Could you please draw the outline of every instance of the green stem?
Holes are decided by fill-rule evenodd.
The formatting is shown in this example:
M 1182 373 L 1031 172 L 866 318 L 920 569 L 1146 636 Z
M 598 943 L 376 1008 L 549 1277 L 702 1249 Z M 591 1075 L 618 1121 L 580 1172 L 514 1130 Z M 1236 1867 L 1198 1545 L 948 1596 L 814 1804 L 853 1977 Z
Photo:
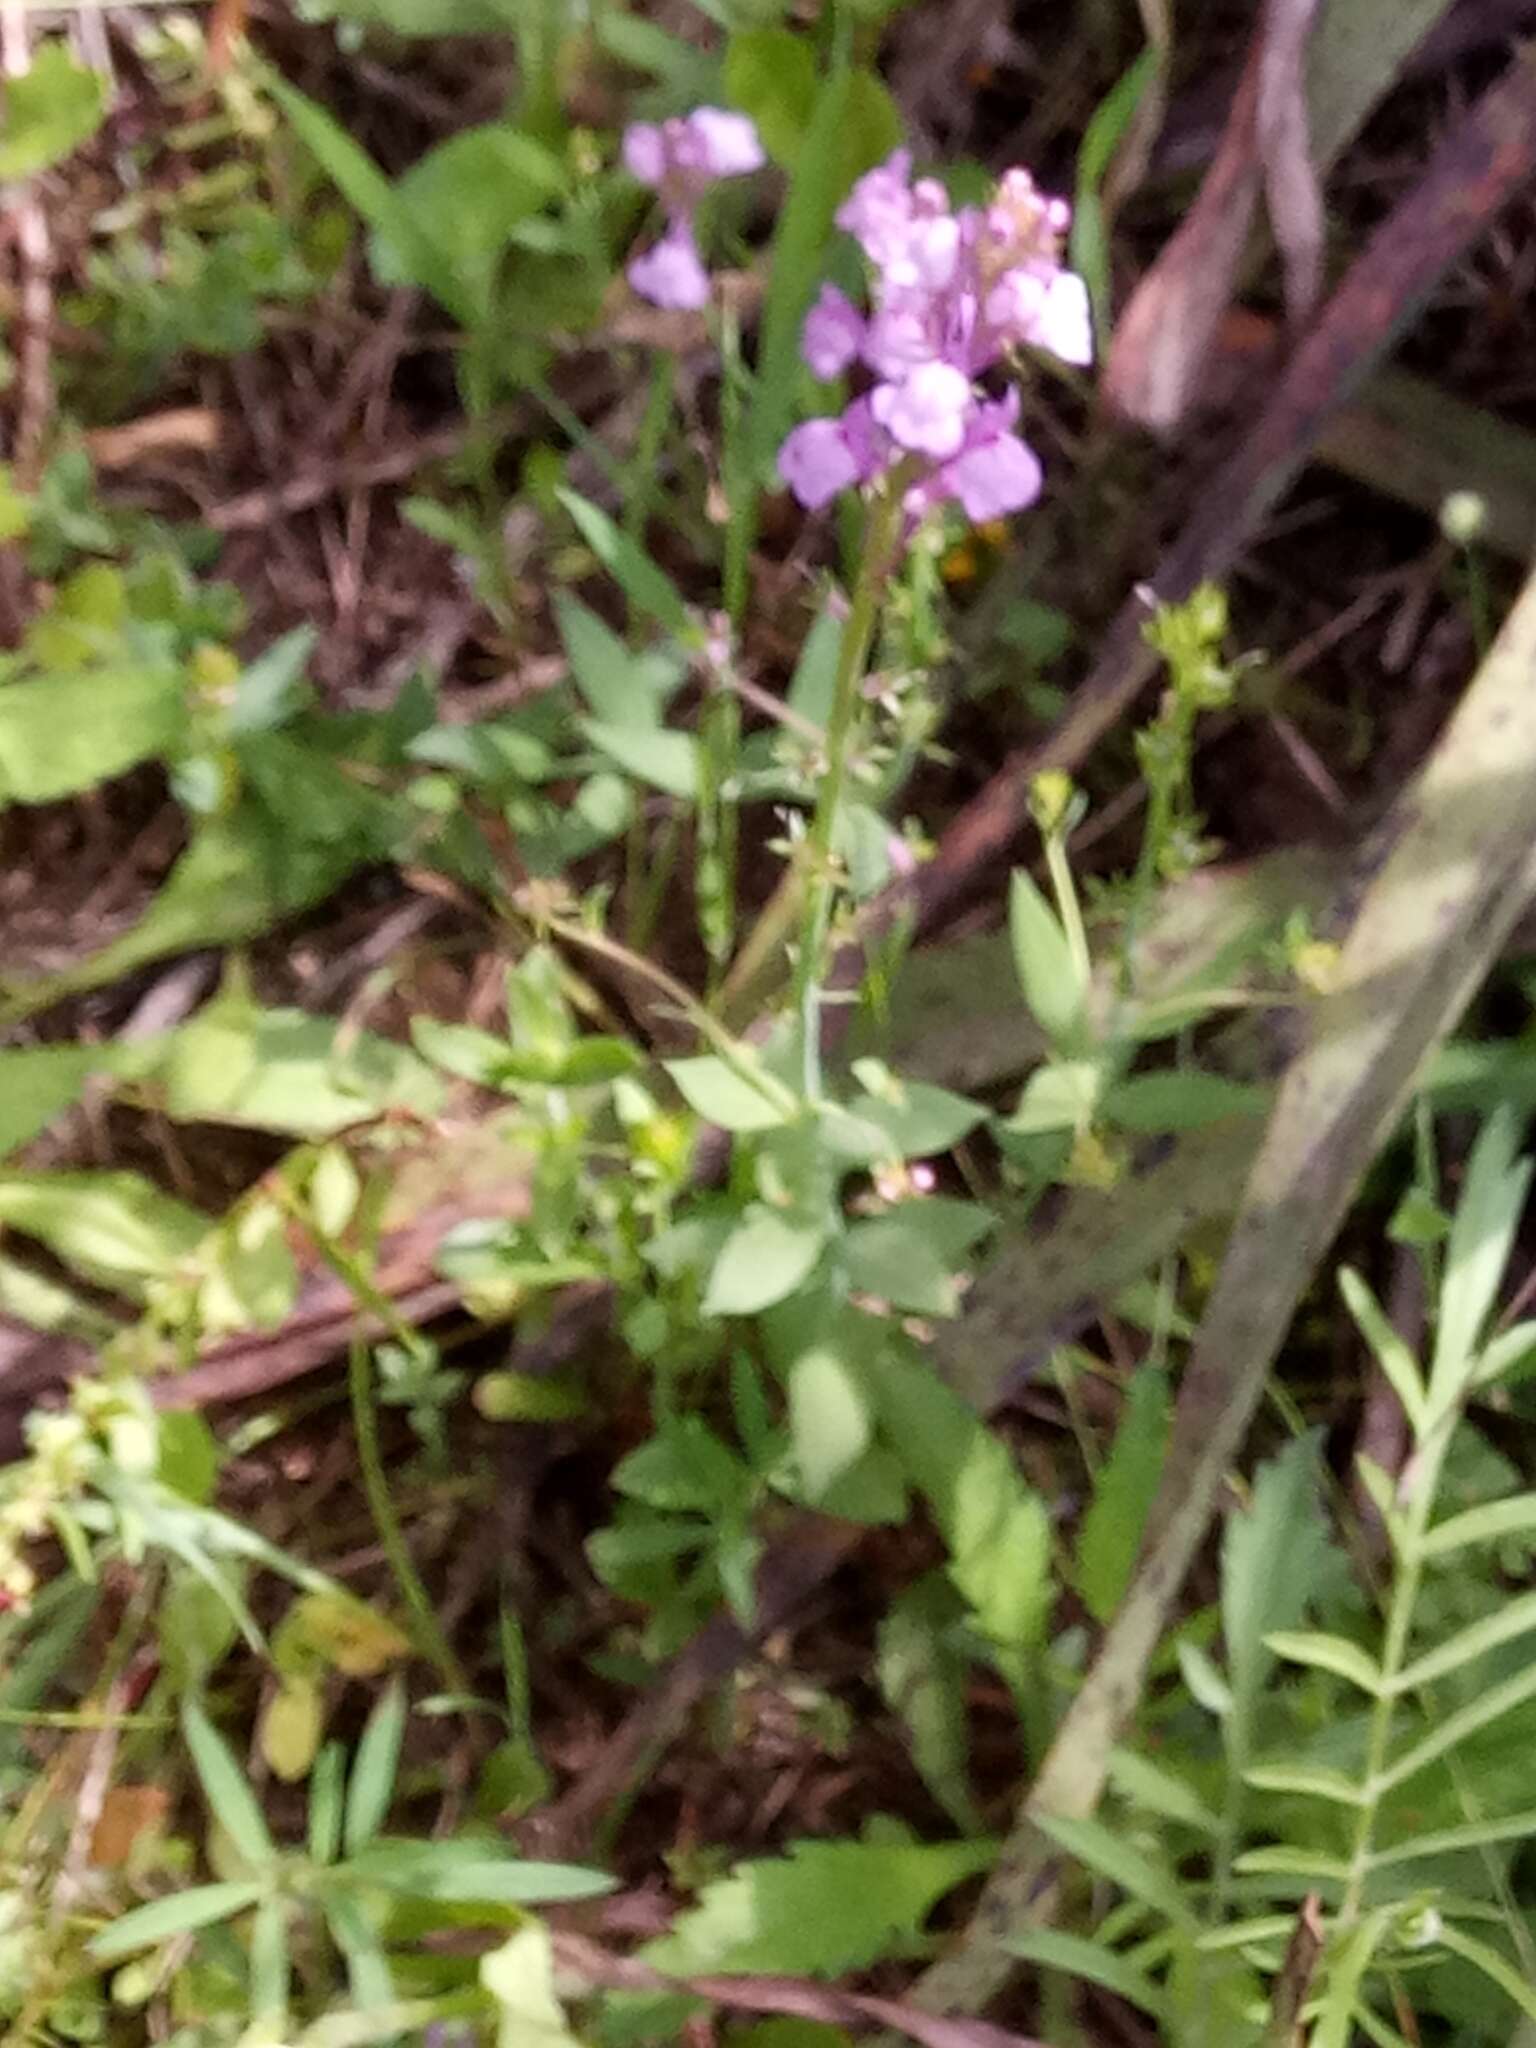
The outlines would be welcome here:
M 1076 888 L 1072 874 L 1065 839 L 1061 832 L 1053 830 L 1045 835 L 1044 848 L 1048 871 L 1059 915 L 1080 987 L 1087 988 L 1091 978 L 1091 958 Z
M 659 472 L 661 451 L 674 414 L 677 378 L 677 358 L 671 351 L 658 351 L 654 359 L 647 403 L 627 470 L 627 483 L 622 520 L 623 531 L 632 539 L 640 541 L 655 498 L 655 481 Z
M 363 1490 L 379 1540 L 401 1596 L 414 1620 L 418 1649 L 436 1666 L 449 1692 L 462 1696 L 473 1693 L 471 1680 L 448 1640 L 412 1558 L 393 1501 L 380 1450 L 370 1348 L 360 1339 L 354 1339 L 349 1350 L 348 1386 Z
M 1395 1547 L 1396 1559 L 1381 1660 L 1383 1690 L 1372 1708 L 1363 1783 L 1364 1797 L 1356 1827 L 1348 1882 L 1341 1908 L 1340 1921 L 1346 1926 L 1358 1917 L 1369 1870 L 1379 1803 L 1378 1784 L 1386 1765 L 1392 1735 L 1397 1682 L 1405 1665 L 1407 1649 L 1423 1571 L 1423 1542 L 1437 1490 L 1440 1469 L 1456 1416 L 1445 1417 L 1413 1455 L 1418 1467 L 1407 1522 Z
M 794 986 L 795 1007 L 802 1019 L 808 1093 L 819 1093 L 819 992 L 836 893 L 832 851 L 846 782 L 852 736 L 887 570 L 901 531 L 904 478 L 898 470 L 872 503 L 866 527 L 864 550 L 841 640 L 825 740 L 825 761 L 811 823 L 801 850 L 806 886 Z

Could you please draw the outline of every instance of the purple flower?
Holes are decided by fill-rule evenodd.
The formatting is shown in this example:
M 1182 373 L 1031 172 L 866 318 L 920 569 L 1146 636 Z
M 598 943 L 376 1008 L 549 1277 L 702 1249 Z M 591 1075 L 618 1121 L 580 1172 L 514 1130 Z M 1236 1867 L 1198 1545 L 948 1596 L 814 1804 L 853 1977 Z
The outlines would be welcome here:
M 951 364 L 930 361 L 913 369 L 902 382 L 877 385 L 871 399 L 874 417 L 904 449 L 940 460 L 956 454 L 965 441 L 966 417 L 974 402 L 971 380 Z
M 825 381 L 839 376 L 859 357 L 865 341 L 865 322 L 851 302 L 834 286 L 824 283 L 819 298 L 806 317 L 802 339 L 802 355 L 814 375 Z
M 1043 471 L 1036 455 L 1012 430 L 1019 413 L 1018 393 L 1012 389 L 1002 401 L 977 406 L 968 423 L 965 443 L 959 453 L 935 472 L 929 483 L 930 503 L 949 498 L 958 500 L 969 519 L 977 523 L 1000 519 L 1033 505 L 1043 488 Z
M 766 159 L 754 125 L 748 117 L 712 107 L 700 107 L 685 117 L 674 117 L 661 124 L 635 123 L 626 129 L 620 148 L 624 164 L 637 181 L 660 192 L 673 206 L 692 205 L 714 181 L 760 169 Z
M 672 221 L 662 238 L 630 262 L 625 273 L 632 288 L 644 299 L 666 310 L 696 310 L 708 304 L 710 287 L 708 273 L 700 256 L 689 221 L 679 216 Z
M 860 480 L 860 465 L 839 420 L 820 418 L 805 422 L 791 431 L 781 446 L 777 463 L 783 480 L 801 503 L 811 510 L 819 510 L 846 488 Z
M 667 169 L 668 153 L 661 128 L 652 123 L 633 123 L 624 131 L 620 152 L 625 167 L 638 182 L 653 189 L 659 188 Z
M 802 338 L 804 360 L 823 379 L 862 363 L 876 381 L 835 421 L 811 421 L 790 436 L 780 458 L 784 479 L 805 504 L 817 508 L 854 483 L 865 483 L 901 465 L 906 483 L 904 503 L 914 519 L 940 502 L 957 501 L 973 521 L 997 518 L 1033 503 L 1042 486 L 1040 464 L 1017 432 L 1018 395 L 989 400 L 976 381 L 1023 346 L 1040 347 L 1081 366 L 1093 357 L 1087 287 L 1061 265 L 1062 241 L 1071 216 L 1064 202 L 1043 196 L 1025 170 L 1007 171 L 987 207 L 952 210 L 942 187 L 932 180 L 911 181 L 909 153 L 902 150 L 858 180 L 837 215 L 838 224 L 856 239 L 872 269 L 867 320 L 837 289 L 827 285 L 807 318 Z
M 908 185 L 911 153 L 900 149 L 883 165 L 871 170 L 858 180 L 836 215 L 837 224 L 857 240 L 871 263 L 881 270 L 903 249 L 912 211 L 912 198 Z
M 712 179 L 748 174 L 764 167 L 765 154 L 754 123 L 747 116 L 711 107 L 701 107 L 693 111 L 682 124 L 696 157 L 698 171 Z
M 621 146 L 622 160 L 632 176 L 659 194 L 668 219 L 663 239 L 629 264 L 626 273 L 635 292 L 668 310 L 693 310 L 707 304 L 710 285 L 694 238 L 693 219 L 700 198 L 716 180 L 757 170 L 766 161 L 754 124 L 745 116 L 709 106 L 659 124 L 637 123 L 626 129 Z
M 877 375 L 888 380 L 900 379 L 921 363 L 932 360 L 939 352 L 925 317 L 926 307 L 916 303 L 885 305 L 873 315 L 867 326 L 863 358 Z

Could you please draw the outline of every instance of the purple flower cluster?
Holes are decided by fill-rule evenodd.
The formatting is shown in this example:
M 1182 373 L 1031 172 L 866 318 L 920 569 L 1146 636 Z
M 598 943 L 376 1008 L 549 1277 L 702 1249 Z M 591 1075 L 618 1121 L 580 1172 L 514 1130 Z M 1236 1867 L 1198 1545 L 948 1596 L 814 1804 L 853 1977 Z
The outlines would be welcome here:
M 1039 494 L 1043 480 L 1038 459 L 1017 433 L 1018 393 L 989 398 L 976 381 L 1019 345 L 1043 347 L 1070 364 L 1085 365 L 1093 359 L 1089 302 L 1083 280 L 1061 266 L 1060 251 L 1070 213 L 1064 201 L 1043 198 L 1023 169 L 1005 173 L 989 205 L 953 211 L 942 187 L 931 179 L 910 180 L 910 154 L 902 150 L 858 181 L 836 218 L 863 248 L 874 274 L 867 316 L 833 285 L 824 286 L 804 325 L 801 353 L 816 376 L 829 380 L 861 364 L 875 380 L 839 417 L 810 420 L 790 433 L 779 452 L 780 473 L 801 503 L 818 510 L 843 490 L 900 469 L 908 479 L 904 508 L 915 519 L 940 502 L 955 499 L 974 522 L 995 519 L 1027 507 Z
M 626 274 L 636 293 L 666 310 L 695 310 L 707 304 L 710 280 L 696 243 L 693 222 L 699 200 L 714 181 L 759 170 L 766 159 L 754 124 L 747 116 L 705 106 L 658 124 L 634 123 L 624 133 L 622 148 L 624 164 L 638 182 L 658 192 L 668 219 L 662 238 L 629 263 Z

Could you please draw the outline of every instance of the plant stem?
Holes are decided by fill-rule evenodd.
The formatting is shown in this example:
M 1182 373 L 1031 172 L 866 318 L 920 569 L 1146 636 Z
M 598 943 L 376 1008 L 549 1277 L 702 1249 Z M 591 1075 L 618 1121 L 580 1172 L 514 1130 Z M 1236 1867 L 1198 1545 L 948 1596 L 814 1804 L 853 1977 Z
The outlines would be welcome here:
M 458 1696 L 473 1694 L 470 1679 L 447 1638 L 411 1556 L 393 1502 L 380 1451 L 370 1351 L 363 1341 L 355 1338 L 349 1349 L 348 1385 L 363 1489 L 379 1540 L 399 1590 L 414 1621 L 418 1648 L 437 1668 L 448 1690 Z
M 1441 1421 L 1415 1452 L 1413 1461 L 1418 1467 L 1407 1521 L 1395 1548 L 1395 1565 L 1380 1667 L 1384 1690 L 1374 1703 L 1370 1723 L 1364 1779 L 1364 1798 L 1357 1823 L 1348 1882 L 1339 1917 L 1345 1926 L 1358 1917 L 1368 1873 L 1379 1804 L 1378 1782 L 1386 1766 L 1393 1725 L 1397 1681 L 1403 1669 L 1423 1570 L 1423 1541 L 1436 1494 L 1440 1468 L 1458 1410 Z
M 801 850 L 805 884 L 800 946 L 794 982 L 795 1007 L 802 1019 L 807 1094 L 819 1093 L 819 992 L 836 892 L 833 850 L 861 689 L 889 563 L 901 531 L 904 479 L 898 470 L 869 508 L 863 554 L 841 640 L 825 743 L 825 761 L 811 823 Z

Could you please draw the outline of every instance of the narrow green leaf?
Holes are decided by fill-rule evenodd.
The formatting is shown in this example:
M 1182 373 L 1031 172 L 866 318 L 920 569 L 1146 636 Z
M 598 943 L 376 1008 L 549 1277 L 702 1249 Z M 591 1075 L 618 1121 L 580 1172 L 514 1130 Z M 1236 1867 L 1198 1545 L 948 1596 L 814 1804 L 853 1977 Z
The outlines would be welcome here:
M 1282 1630 L 1271 1632 L 1264 1637 L 1265 1646 L 1276 1656 L 1301 1665 L 1332 1672 L 1374 1697 L 1382 1692 L 1382 1676 L 1376 1662 L 1357 1645 L 1341 1637 L 1319 1632 Z
M 638 610 L 684 641 L 697 637 L 685 604 L 676 587 L 643 550 L 600 507 L 576 493 L 562 488 L 555 494 L 594 553 Z
M 393 1796 L 406 1720 L 406 1699 L 403 1685 L 398 1677 L 391 1680 L 370 1714 L 357 1748 L 347 1788 L 343 1838 L 345 1852 L 350 1858 L 377 1834 L 386 1817 Z
M 1527 1380 L 1536 1361 L 1536 1320 L 1522 1320 L 1495 1335 L 1484 1347 L 1477 1362 L 1474 1383 L 1480 1387 L 1506 1379 L 1512 1382 Z
M 1507 1841 L 1522 1841 L 1536 1836 L 1536 1808 L 1510 1816 L 1467 1823 L 1456 1827 L 1414 1835 L 1402 1843 L 1374 1852 L 1369 1860 L 1371 1869 L 1385 1868 Z
M 1023 870 L 1015 870 L 1010 882 L 1009 923 L 1015 968 L 1023 998 L 1036 1022 L 1055 1045 L 1069 1050 L 1081 1036 L 1087 992 L 1061 922 L 1032 878 Z
M 1350 2048 L 1355 2026 L 1355 2011 L 1360 1989 L 1375 1954 L 1390 1927 L 1396 1908 L 1374 1913 L 1341 1937 L 1329 1955 L 1323 1994 L 1313 2024 L 1309 2048 Z
M 1320 1879 L 1348 1883 L 1352 1867 L 1347 1859 L 1281 1845 L 1268 1845 L 1241 1853 L 1232 1866 L 1238 1874 L 1296 1877 L 1309 1881 Z
M 1536 1530 L 1536 1490 L 1482 1504 L 1441 1522 L 1427 1532 L 1419 1550 L 1423 1557 L 1444 1557 L 1472 1544 L 1496 1541 Z
M 1439 1940 L 1442 1945 L 1477 1969 L 1499 1988 L 1529 2019 L 1536 2020 L 1536 1987 L 1509 1961 L 1489 1945 L 1452 1924 L 1446 1923 L 1440 1927 Z
M 1316 1585 L 1326 1557 L 1326 1535 L 1317 1496 L 1317 1443 L 1310 1437 L 1293 1442 L 1259 1469 L 1250 1507 L 1229 1517 L 1221 1552 L 1221 1607 L 1234 1707 L 1225 1727 L 1234 1763 L 1241 1770 L 1254 1740 L 1261 1692 L 1274 1663 L 1266 1639 L 1272 1632 L 1289 1629 L 1299 1620 Z
M 372 1921 L 353 1892 L 337 1885 L 324 1888 L 320 1895 L 323 1911 L 338 1949 L 346 1959 L 349 1991 L 354 2004 L 365 2016 L 383 2011 L 395 1996 L 389 1964 Z
M 1353 1269 L 1346 1266 L 1339 1271 L 1338 1284 L 1348 1309 L 1402 1405 L 1416 1439 L 1422 1437 L 1428 1412 L 1426 1391 L 1415 1356 L 1390 1323 L 1367 1282 Z
M 1331 1803 L 1349 1807 L 1359 1807 L 1365 1799 L 1361 1789 L 1341 1772 L 1329 1768 L 1299 1765 L 1273 1764 L 1250 1767 L 1244 1774 L 1244 1781 L 1256 1790 L 1292 1793 L 1320 1798 Z
M 1193 1699 L 1208 1713 L 1224 1722 L 1232 1715 L 1234 1708 L 1233 1694 L 1226 1678 L 1206 1651 L 1199 1645 L 1188 1640 L 1180 1640 L 1175 1647 L 1181 1676 Z
M 1292 1913 L 1260 1916 L 1212 1929 L 1199 1935 L 1193 1944 L 1198 1952 L 1215 1954 L 1229 1950 L 1278 1941 L 1283 1942 L 1294 1932 L 1296 1916 Z
M 363 1882 L 441 1902 L 467 1904 L 540 1905 L 600 1896 L 614 1889 L 614 1880 L 603 1873 L 574 1866 L 520 1860 L 512 1855 L 497 1855 L 490 1846 L 471 1842 L 375 1838 L 344 1866 Z
M 1472 1703 L 1442 1720 L 1431 1733 L 1383 1771 L 1375 1783 L 1378 1796 L 1404 1782 L 1481 1729 L 1536 1696 L 1536 1663 L 1492 1688 Z
M 1079 1532 L 1076 1561 L 1078 1590 L 1091 1615 L 1102 1624 L 1114 1610 L 1130 1580 L 1151 1503 L 1159 1483 L 1167 1445 L 1170 1411 L 1167 1375 L 1157 1366 L 1145 1366 L 1133 1376 L 1127 1388 L 1124 1410 L 1109 1458 L 1096 1476 L 1092 1499 Z
M 258 1803 L 239 1764 L 195 1698 L 186 1701 L 182 1716 L 183 1735 L 210 1811 L 245 1860 L 254 1865 L 271 1864 L 277 1854 Z
M 345 1750 L 340 1742 L 333 1740 L 325 1744 L 318 1755 L 309 1782 L 307 1818 L 307 1841 L 310 1860 L 321 1867 L 333 1864 L 340 1852 L 344 1810 Z
M 1109 1778 L 1114 1790 L 1129 1804 L 1171 1822 L 1188 1826 L 1212 1838 L 1220 1831 L 1221 1821 L 1181 1776 L 1135 1751 L 1123 1748 L 1115 1751 L 1110 1759 Z
M 1429 1382 L 1431 1407 L 1444 1413 L 1469 1378 L 1481 1330 L 1492 1309 L 1519 1222 L 1531 1176 L 1533 1162 L 1516 1158 L 1521 1126 L 1512 1110 L 1503 1106 L 1489 1118 L 1471 1152 L 1447 1247 L 1437 1315 L 1435 1344 Z
M 249 1993 L 253 2022 L 261 2022 L 280 2035 L 285 2029 L 291 1986 L 291 1962 L 288 1940 L 288 1903 L 281 1896 L 269 1892 L 256 1905 L 250 1936 Z
M 96 1961 L 109 1964 L 178 1935 L 236 1917 L 262 1898 L 266 1885 L 255 1881 L 231 1881 L 193 1887 L 134 1909 L 96 1933 L 87 1946 Z
M 348 202 L 371 228 L 387 237 L 406 264 L 413 278 L 432 292 L 447 309 L 462 317 L 472 315 L 476 307 L 467 304 L 434 236 L 427 233 L 370 156 L 326 110 L 270 71 L 263 81 L 303 143 Z
M 1042 1814 L 1038 1823 L 1045 1834 L 1079 1862 L 1152 1908 L 1175 1927 L 1194 1933 L 1199 1920 L 1174 1870 L 1134 1846 L 1112 1827 L 1099 1821 Z
M 1069 254 L 1072 268 L 1083 276 L 1089 287 L 1101 351 L 1107 346 L 1111 305 L 1108 245 L 1100 194 L 1109 165 L 1148 88 L 1158 77 L 1161 56 L 1154 45 L 1143 50 L 1096 107 L 1079 148 Z
M 1396 1693 L 1409 1692 L 1457 1670 L 1496 1647 L 1536 1630 L 1536 1591 L 1510 1601 L 1430 1651 L 1403 1670 L 1392 1690 Z
M 1160 1987 L 1128 1958 L 1092 1940 L 1047 1927 L 1033 1927 L 1008 1936 L 1004 1945 L 1011 1954 L 1040 1968 L 1057 1970 L 1080 1980 L 1099 1985 L 1160 2020 L 1165 2014 L 1166 2000 Z

